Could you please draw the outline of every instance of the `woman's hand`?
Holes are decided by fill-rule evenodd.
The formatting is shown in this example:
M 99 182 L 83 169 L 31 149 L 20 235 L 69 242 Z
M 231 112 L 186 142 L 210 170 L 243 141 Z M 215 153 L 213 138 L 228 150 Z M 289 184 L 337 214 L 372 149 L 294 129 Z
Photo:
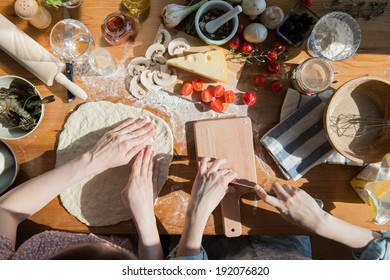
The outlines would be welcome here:
M 129 119 L 125 121 L 118 126 L 104 134 L 101 138 L 88 153 L 91 157 L 97 171 L 100 172 L 110 168 L 127 164 L 136 154 L 144 148 L 147 142 L 155 136 L 155 129 L 152 123 L 148 123 L 145 119 L 138 118 L 140 119 Z
M 257 185 L 255 188 L 256 192 L 263 201 L 270 205 L 275 207 L 281 214 L 283 218 L 290 222 L 313 232 L 316 232 L 319 226 L 324 220 L 327 214 L 326 212 L 321 209 L 313 198 L 303 190 L 296 187 L 293 187 L 287 184 L 280 185 L 279 183 L 274 183 L 272 186 L 272 190 L 276 193 L 276 197 L 271 196 L 266 193 L 264 189 Z
M 189 206 L 189 211 L 197 211 L 197 213 L 203 216 L 206 220 L 223 198 L 228 191 L 228 183 L 238 176 L 237 174 L 231 170 L 226 168 L 220 169 L 220 167 L 227 161 L 224 159 L 217 159 L 210 164 L 210 158 L 202 158 L 198 172 L 192 188 L 190 205 Z M 209 163 L 211 167 L 208 167 Z

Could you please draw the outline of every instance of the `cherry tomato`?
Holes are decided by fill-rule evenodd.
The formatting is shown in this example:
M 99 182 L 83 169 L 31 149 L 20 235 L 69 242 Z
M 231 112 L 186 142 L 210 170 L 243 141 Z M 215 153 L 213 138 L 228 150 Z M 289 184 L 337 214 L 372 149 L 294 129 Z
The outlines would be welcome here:
M 253 50 L 253 45 L 250 43 L 246 41 L 245 41 L 241 44 L 240 49 L 240 51 L 245 55 L 250 55 Z
M 210 104 L 211 108 L 216 112 L 222 112 L 224 108 L 223 104 L 220 99 L 217 99 L 213 100 Z
M 278 92 L 282 90 L 283 90 L 284 86 L 282 82 L 283 81 L 278 80 L 278 79 L 271 81 L 270 86 L 271 91 L 274 92 Z
M 257 74 L 255 77 L 255 85 L 258 86 L 264 86 L 266 83 L 267 79 L 265 75 L 263 74 Z
M 267 66 L 267 71 L 270 73 L 274 74 L 278 72 L 279 72 L 280 68 L 280 66 L 278 62 L 274 61 L 272 62 L 270 62 Z
M 227 90 L 229 91 L 225 91 L 224 94 L 224 101 L 227 103 L 233 103 L 235 99 L 235 93 L 231 90 Z
M 249 106 L 253 105 L 256 101 L 256 95 L 252 92 L 245 92 L 242 98 L 243 102 Z
M 194 90 L 197 91 L 202 91 L 203 89 L 203 83 L 202 79 L 198 78 L 196 79 L 195 79 L 191 82 Z
M 276 40 L 273 44 L 273 49 L 279 54 L 283 52 L 284 50 L 285 52 L 286 44 L 284 41 L 280 40 Z
M 270 50 L 272 51 L 268 51 L 267 56 L 268 60 L 273 61 L 277 60 L 278 56 L 278 54 L 276 50 Z
M 313 0 L 301 0 L 301 2 L 305 4 L 307 7 L 311 7 L 313 3 Z
M 218 98 L 224 95 L 225 89 L 222 85 L 217 85 L 219 86 L 214 87 L 213 92 L 214 97 Z
M 207 103 L 212 101 L 213 97 L 213 96 L 210 90 L 208 89 L 204 89 L 201 93 L 201 98 L 203 102 Z
M 190 95 L 193 91 L 193 85 L 191 83 L 187 82 L 183 84 L 181 91 L 182 95 L 186 96 Z
M 242 40 L 240 36 L 237 35 L 235 36 L 231 39 L 229 40 L 228 44 L 230 48 L 236 50 L 240 48 L 241 42 Z

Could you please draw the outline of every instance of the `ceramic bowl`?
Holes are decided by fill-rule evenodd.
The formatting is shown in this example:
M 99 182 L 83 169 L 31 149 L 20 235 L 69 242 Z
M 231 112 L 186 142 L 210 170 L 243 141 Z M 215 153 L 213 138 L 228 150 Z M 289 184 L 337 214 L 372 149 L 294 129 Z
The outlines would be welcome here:
M 208 44 L 215 45 L 222 45 L 228 42 L 236 34 L 239 24 L 239 20 L 238 16 L 233 17 L 232 22 L 233 20 L 233 27 L 231 32 L 228 36 L 223 39 L 217 40 L 212 39 L 206 36 L 203 32 L 200 26 L 200 20 L 202 15 L 207 12 L 214 9 L 219 9 L 224 11 L 227 12 L 232 9 L 233 9 L 232 5 L 224 1 L 214 0 L 216 1 L 211 1 L 207 2 L 200 7 L 197 11 L 195 17 L 195 28 L 198 35 L 201 40 Z
M 390 81 L 377 77 L 364 76 L 350 81 L 341 86 L 333 95 L 328 104 L 324 117 L 324 125 L 327 136 L 330 142 L 337 151 L 347 158 L 360 164 L 366 164 L 381 161 L 384 155 L 390 152 Z M 389 123 L 387 125 L 381 121 Z
M 19 165 L 16 157 L 13 151 L 8 144 L 0 140 L 0 195 L 8 189 L 13 183 L 19 171 Z
M 34 128 L 30 130 L 26 130 L 18 128 L 4 120 L 0 117 L 0 139 L 15 140 L 25 137 L 31 134 L 39 125 L 43 118 L 44 114 L 44 105 L 41 105 L 41 112 L 39 117 Z M 11 87 L 20 87 L 33 89 L 40 99 L 42 99 L 42 96 L 32 83 L 25 79 L 21 77 L 15 76 L 0 76 L 0 88 L 4 88 L 8 89 Z M 1 108 L 1 112 L 3 119 L 5 115 L 5 111 L 10 110 L 9 103 L 5 103 L 5 96 L 0 96 L 0 100 L 2 100 Z

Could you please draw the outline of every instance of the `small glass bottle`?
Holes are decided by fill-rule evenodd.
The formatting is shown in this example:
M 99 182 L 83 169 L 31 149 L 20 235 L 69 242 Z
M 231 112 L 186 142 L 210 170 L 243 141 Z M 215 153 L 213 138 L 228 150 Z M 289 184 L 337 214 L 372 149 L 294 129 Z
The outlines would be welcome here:
M 122 0 L 122 2 L 127 9 L 129 10 L 130 14 L 138 14 L 140 18 L 141 17 L 150 9 L 151 4 L 151 0 Z
M 52 19 L 51 14 L 35 0 L 16 0 L 14 4 L 15 13 L 20 17 L 29 21 L 31 25 L 39 29 L 44 29 L 48 27 L 51 23 Z
M 128 38 L 137 34 L 139 21 L 137 17 L 118 11 L 108 15 L 104 20 L 103 24 L 101 26 L 102 34 L 106 41 L 112 45 L 118 45 L 124 43 Z

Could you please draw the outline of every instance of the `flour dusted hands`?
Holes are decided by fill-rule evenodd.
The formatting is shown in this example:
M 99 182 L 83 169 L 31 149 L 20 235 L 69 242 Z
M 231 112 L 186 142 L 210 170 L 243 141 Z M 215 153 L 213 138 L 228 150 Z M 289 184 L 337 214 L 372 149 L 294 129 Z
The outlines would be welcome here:
M 290 222 L 313 232 L 315 232 L 326 217 L 327 213 L 321 209 L 312 197 L 303 190 L 286 184 L 281 185 L 278 183 L 273 183 L 272 190 L 276 193 L 276 197 L 268 195 L 260 186 L 256 186 L 255 189 L 260 198 L 269 205 L 273 206 L 281 213 L 282 217 Z
M 146 144 L 155 134 L 155 129 L 153 124 L 148 122 L 144 119 L 138 118 L 140 119 L 128 119 L 113 129 L 104 134 L 101 138 L 89 152 L 98 172 L 103 171 L 107 169 L 126 164 L 140 151 L 144 148 Z

